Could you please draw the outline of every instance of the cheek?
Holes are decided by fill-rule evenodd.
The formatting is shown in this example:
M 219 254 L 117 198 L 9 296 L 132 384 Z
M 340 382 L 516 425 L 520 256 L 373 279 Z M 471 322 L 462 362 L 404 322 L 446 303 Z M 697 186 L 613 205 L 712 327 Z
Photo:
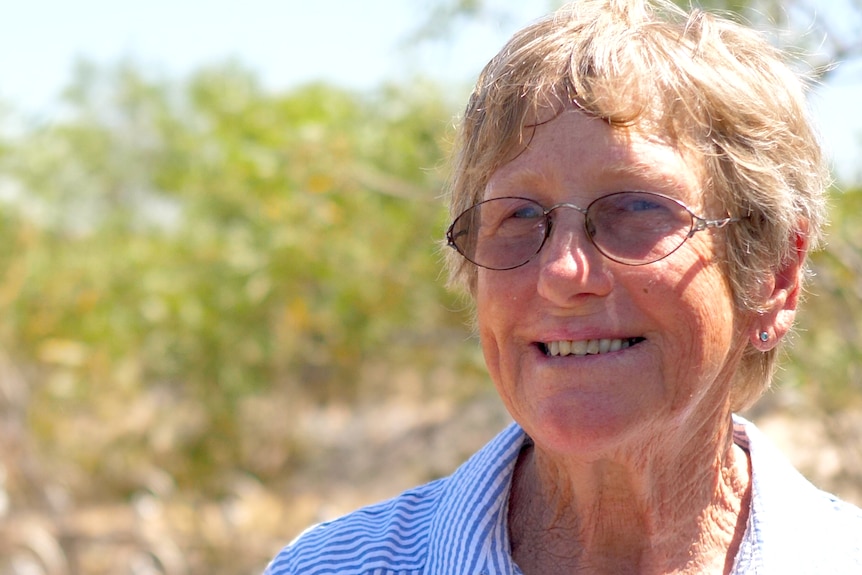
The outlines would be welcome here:
M 734 339 L 736 311 L 730 289 L 720 267 L 706 259 L 697 259 L 685 262 L 668 261 L 664 267 L 655 269 L 655 275 L 642 281 L 637 290 L 640 308 L 653 319 L 665 344 L 670 344 L 680 364 L 687 363 L 683 358 L 691 358 L 694 362 L 708 361 L 713 353 L 725 354 Z
M 476 307 L 480 330 L 484 326 L 490 326 L 511 321 L 518 303 L 525 299 L 522 292 L 524 288 L 522 280 L 523 274 L 514 273 L 518 270 L 504 272 L 480 269 L 478 274 L 475 295 Z
M 684 267 L 674 271 L 680 279 L 678 283 L 681 292 L 676 296 L 685 300 L 686 305 L 690 306 L 695 314 L 705 316 L 703 320 L 709 327 L 715 324 L 725 327 L 732 326 L 736 312 L 732 291 L 723 257 L 722 244 L 712 237 L 701 234 L 702 237 L 695 237 L 682 247 L 691 247 L 692 257 Z
M 722 266 L 714 265 L 707 269 L 709 273 L 702 291 L 703 305 L 709 321 L 717 324 L 727 330 L 732 330 L 738 314 L 730 283 L 725 274 Z
M 691 348 L 689 352 L 694 361 L 701 363 L 710 378 L 718 377 L 719 373 L 729 367 L 736 355 L 734 351 L 738 346 L 737 314 L 729 287 L 723 276 L 717 272 L 710 275 L 705 282 L 694 285 L 684 297 L 691 334 Z
M 515 348 L 514 335 L 518 328 L 525 320 L 526 315 L 524 307 L 529 298 L 524 292 L 523 274 L 511 272 L 498 272 L 486 270 L 480 270 L 477 280 L 476 299 L 476 325 L 489 374 L 495 382 L 499 382 L 502 374 L 510 372 L 514 369 L 512 363 L 518 355 Z
M 501 293 L 495 287 L 493 281 L 489 281 L 488 275 L 481 270 L 477 279 L 476 300 L 476 325 L 486 364 L 491 376 L 495 379 L 499 371 L 500 352 L 498 344 L 500 332 L 502 328 L 501 324 L 505 319 L 505 307 L 501 307 L 500 303 Z

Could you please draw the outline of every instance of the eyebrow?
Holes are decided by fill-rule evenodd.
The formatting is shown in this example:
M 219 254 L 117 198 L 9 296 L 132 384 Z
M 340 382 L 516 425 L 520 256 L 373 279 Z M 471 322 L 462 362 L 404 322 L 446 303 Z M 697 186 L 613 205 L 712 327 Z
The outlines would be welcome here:
M 668 170 L 656 170 L 656 164 L 638 161 L 622 162 L 607 165 L 606 170 L 612 174 L 636 178 L 647 180 L 652 183 L 661 185 L 664 189 L 671 190 L 686 191 L 688 182 L 677 177 L 677 172 Z

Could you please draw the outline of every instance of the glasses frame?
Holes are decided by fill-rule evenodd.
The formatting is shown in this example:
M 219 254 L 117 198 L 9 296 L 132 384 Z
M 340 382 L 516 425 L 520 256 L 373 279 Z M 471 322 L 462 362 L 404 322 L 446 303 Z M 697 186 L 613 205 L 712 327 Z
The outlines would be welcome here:
M 614 262 L 633 267 L 648 265 L 666 258 L 675 252 L 698 232 L 708 229 L 720 229 L 739 221 L 743 218 L 727 216 L 723 218 L 713 219 L 704 218 L 694 213 L 691 209 L 678 199 L 657 192 L 639 191 L 621 191 L 607 194 L 593 200 L 584 208 L 568 202 L 561 202 L 546 208 L 534 199 L 517 196 L 507 196 L 485 200 L 477 203 L 463 211 L 453 220 L 446 233 L 447 245 L 457 252 L 468 261 L 479 267 L 497 271 L 503 271 L 520 268 L 534 259 L 541 251 L 552 233 L 553 225 L 552 213 L 561 208 L 567 208 L 575 210 L 584 216 L 584 232 L 590 242 L 602 256 Z M 589 228 L 589 212 L 591 207 L 598 202 L 610 197 L 634 193 L 662 198 L 672 202 L 681 207 L 691 217 L 691 223 L 688 231 L 679 245 L 660 257 L 646 261 L 633 263 L 608 254 L 596 243 Z M 528 201 L 540 207 L 545 221 L 544 235 L 535 252 L 524 261 L 516 265 L 505 267 L 490 267 L 474 261 L 458 248 L 454 235 L 454 229 L 459 220 L 470 211 L 486 203 L 504 199 Z

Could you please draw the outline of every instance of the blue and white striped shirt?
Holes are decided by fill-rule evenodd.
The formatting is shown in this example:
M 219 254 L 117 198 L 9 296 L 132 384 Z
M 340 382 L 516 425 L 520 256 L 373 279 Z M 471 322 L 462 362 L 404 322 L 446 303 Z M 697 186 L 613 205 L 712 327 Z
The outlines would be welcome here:
M 450 476 L 413 489 L 393 499 L 361 509 L 336 520 L 310 528 L 278 554 L 265 571 L 265 575 L 521 575 L 511 558 L 507 522 L 508 495 L 515 463 L 528 438 L 519 426 L 512 424 Z M 751 423 L 735 417 L 735 442 L 750 452 L 752 465 L 752 504 L 747 529 L 733 568 L 733 575 L 807 575 L 811 574 L 862 575 L 862 510 L 819 490 L 802 477 Z

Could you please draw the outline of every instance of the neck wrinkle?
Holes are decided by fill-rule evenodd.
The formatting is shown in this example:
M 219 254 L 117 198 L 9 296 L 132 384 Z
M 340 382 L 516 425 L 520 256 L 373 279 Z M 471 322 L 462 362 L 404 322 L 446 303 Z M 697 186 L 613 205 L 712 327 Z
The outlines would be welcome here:
M 509 527 L 513 555 L 520 564 L 550 558 L 562 569 L 601 573 L 697 573 L 720 562 L 729 571 L 745 530 L 750 499 L 750 470 L 747 454 L 732 442 L 732 422 L 728 417 L 726 425 L 711 427 L 720 431 L 705 441 L 703 435 L 711 426 L 706 423 L 682 445 L 654 445 L 590 462 L 573 460 L 563 461 L 532 446 L 523 451 L 517 465 L 510 496 Z

